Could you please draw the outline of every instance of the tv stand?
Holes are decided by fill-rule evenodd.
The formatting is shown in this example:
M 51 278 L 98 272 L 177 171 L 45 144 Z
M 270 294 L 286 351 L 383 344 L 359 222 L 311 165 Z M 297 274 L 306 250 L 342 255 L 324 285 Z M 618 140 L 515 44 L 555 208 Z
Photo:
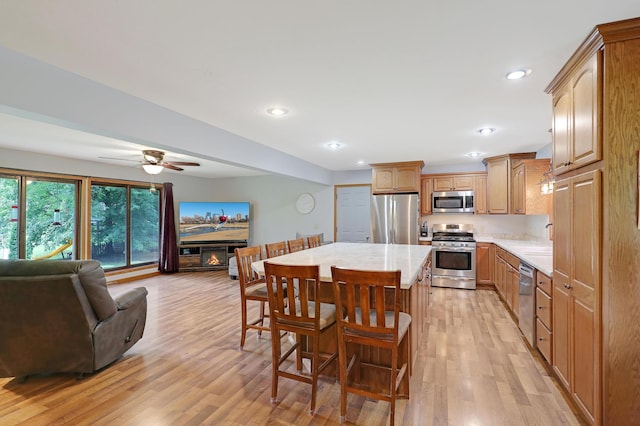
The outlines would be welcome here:
M 238 241 L 240 242 L 220 242 L 212 243 L 178 244 L 179 260 L 179 269 L 181 272 L 188 271 L 198 271 L 228 269 L 228 261 L 234 254 L 235 248 L 242 248 L 247 246 L 246 242 Z

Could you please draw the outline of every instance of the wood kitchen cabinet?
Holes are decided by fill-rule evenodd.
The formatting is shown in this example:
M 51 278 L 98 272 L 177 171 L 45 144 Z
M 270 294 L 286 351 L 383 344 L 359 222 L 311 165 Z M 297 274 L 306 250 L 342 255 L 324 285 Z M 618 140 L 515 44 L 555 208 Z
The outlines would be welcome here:
M 554 263 L 552 305 L 553 316 L 552 327 L 554 332 L 553 357 L 553 369 L 578 404 L 595 423 L 599 412 L 600 372 L 600 316 L 599 312 L 600 274 L 601 174 L 599 169 L 569 178 L 556 181 L 554 192 L 554 223 L 555 229 L 553 245 Z
M 536 346 L 548 363 L 553 365 L 553 346 L 552 303 L 552 296 L 553 292 L 552 285 L 552 279 L 539 271 L 536 272 Z
M 475 195 L 474 199 L 475 203 L 475 214 L 487 214 L 487 178 L 486 174 L 476 176 L 475 181 Z
M 551 214 L 551 202 L 552 198 L 551 194 L 542 194 L 540 183 L 544 177 L 544 173 L 549 171 L 550 165 L 550 159 L 528 159 L 515 161 L 512 171 L 511 188 L 511 207 L 510 212 L 513 214 Z
M 507 214 L 512 213 L 511 208 L 512 166 L 514 161 L 535 158 L 535 153 L 525 153 L 509 154 L 487 158 L 482 161 L 487 168 L 487 212 L 490 214 Z
M 518 317 L 519 313 L 519 273 L 520 259 L 500 247 L 495 247 L 495 259 L 494 263 L 495 273 L 495 282 L 496 288 L 500 296 L 506 304 L 514 316 Z
M 476 250 L 476 280 L 477 284 L 490 284 L 494 283 L 494 269 L 495 247 L 493 243 L 477 243 Z
M 572 74 L 562 86 L 554 90 L 553 101 L 553 135 L 554 139 L 553 152 L 553 163 L 554 173 L 558 175 L 602 159 L 602 152 L 598 126 L 600 110 L 598 103 L 602 89 L 601 55 L 595 50 Z
M 414 161 L 410 162 L 370 164 L 372 168 L 372 194 L 395 193 L 401 193 L 420 192 L 421 178 L 421 170 L 424 165 L 423 161 Z
M 587 36 L 545 90 L 552 97 L 555 188 L 554 193 L 554 262 L 552 303 L 553 347 L 553 370 L 588 424 L 640 424 L 640 370 L 637 363 L 640 350 L 640 285 L 640 234 L 638 228 L 638 165 L 640 112 L 640 18 L 597 25 Z
M 453 191 L 474 190 L 475 185 L 474 176 L 472 175 L 450 175 L 446 176 L 439 176 L 433 178 L 433 188 L 434 192 Z
M 433 182 L 433 178 L 423 176 L 421 179 L 421 189 L 420 193 L 421 205 L 421 215 L 428 215 L 432 214 L 432 204 Z

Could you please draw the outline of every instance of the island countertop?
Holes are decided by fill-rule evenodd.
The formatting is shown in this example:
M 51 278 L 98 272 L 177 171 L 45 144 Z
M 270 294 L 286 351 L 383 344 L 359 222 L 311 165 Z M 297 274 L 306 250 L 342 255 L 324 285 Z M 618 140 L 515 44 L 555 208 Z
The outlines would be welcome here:
M 338 242 L 296 252 L 272 258 L 267 260 L 273 263 L 288 265 L 320 265 L 320 281 L 332 282 L 331 271 L 331 265 L 353 269 L 372 270 L 382 270 L 386 271 L 401 270 L 401 288 L 406 289 L 410 288 L 415 281 L 425 261 L 431 252 L 431 246 L 423 245 L 385 244 L 363 243 L 346 243 Z M 264 275 L 264 260 L 252 263 L 252 268 L 259 274 Z

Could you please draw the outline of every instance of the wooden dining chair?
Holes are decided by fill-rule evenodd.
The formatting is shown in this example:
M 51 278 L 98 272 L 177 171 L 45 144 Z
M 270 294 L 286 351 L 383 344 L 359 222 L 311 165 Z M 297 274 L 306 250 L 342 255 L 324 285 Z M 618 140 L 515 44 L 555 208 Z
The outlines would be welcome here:
M 390 402 L 390 425 L 394 425 L 395 404 L 398 388 L 404 382 L 408 393 L 408 363 L 399 364 L 399 359 L 408 359 L 411 316 L 401 311 L 400 271 L 368 271 L 348 269 L 332 266 L 332 276 L 337 328 L 341 392 L 340 407 L 340 422 L 346 421 L 346 400 L 347 392 Z M 367 386 L 358 382 L 364 369 L 387 372 L 389 381 L 384 383 L 384 387 Z M 375 353 L 376 348 L 382 349 L 381 356 L 369 357 L 366 361 L 361 359 L 363 353 Z M 371 348 L 370 352 L 361 351 L 357 345 Z M 385 355 L 390 352 L 390 362 L 385 362 Z
M 287 253 L 287 245 L 286 241 L 278 241 L 280 242 L 269 243 L 265 244 L 266 256 L 268 258 L 272 258 L 278 256 L 283 255 Z
M 309 248 L 319 247 L 321 244 L 321 238 L 319 234 L 317 235 L 315 235 L 307 237 L 308 247 Z
M 305 249 L 305 245 L 304 238 L 299 238 L 292 240 L 288 240 L 287 242 L 289 253 L 292 253 L 300 251 Z
M 279 376 L 311 384 L 311 401 L 310 410 L 312 415 L 315 411 L 318 375 L 337 358 L 337 349 L 332 353 L 320 353 L 320 339 L 326 333 L 333 332 L 335 327 L 336 309 L 334 304 L 312 301 L 319 292 L 319 265 L 278 265 L 268 261 L 264 264 L 266 281 L 271 284 L 267 286 L 269 302 L 272 343 L 272 390 L 271 403 L 277 403 L 278 382 Z M 282 333 L 295 333 L 295 342 L 282 354 Z M 286 362 L 294 351 L 296 353 L 295 372 L 291 371 L 293 366 Z M 310 373 L 303 372 L 303 359 L 311 359 Z
M 261 246 L 252 246 L 254 247 L 238 248 L 235 249 L 235 256 L 237 260 L 238 275 L 241 299 L 242 326 L 240 347 L 243 348 L 245 341 L 247 329 L 257 329 L 259 338 L 264 330 L 270 331 L 270 327 L 265 326 L 265 317 L 269 316 L 268 312 L 265 312 L 265 304 L 269 302 L 265 280 L 252 270 L 251 263 L 257 261 L 261 260 Z M 259 317 L 250 321 L 249 322 L 247 306 L 248 302 L 259 302 Z

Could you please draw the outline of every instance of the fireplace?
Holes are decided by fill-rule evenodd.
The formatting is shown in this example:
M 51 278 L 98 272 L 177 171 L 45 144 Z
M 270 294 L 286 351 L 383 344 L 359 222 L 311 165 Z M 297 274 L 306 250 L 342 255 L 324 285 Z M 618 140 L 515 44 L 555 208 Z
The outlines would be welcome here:
M 202 247 L 201 261 L 203 267 L 218 266 L 227 266 L 227 247 Z

